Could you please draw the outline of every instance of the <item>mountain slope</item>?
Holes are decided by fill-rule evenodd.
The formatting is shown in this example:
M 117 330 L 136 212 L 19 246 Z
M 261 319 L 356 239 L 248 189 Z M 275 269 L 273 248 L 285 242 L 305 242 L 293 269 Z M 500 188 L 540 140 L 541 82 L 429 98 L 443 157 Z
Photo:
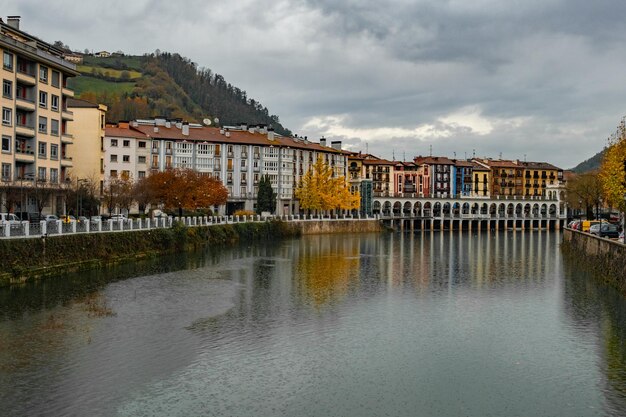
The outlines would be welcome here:
M 572 169 L 573 172 L 578 173 L 583 173 L 596 170 L 600 168 L 604 154 L 604 149 L 592 157 L 582 162 Z
M 269 113 L 268 109 L 255 100 L 247 97 L 246 92 L 226 82 L 222 75 L 213 73 L 210 69 L 198 69 L 196 64 L 178 54 L 158 53 L 141 56 L 115 56 L 107 58 L 100 58 L 85 56 L 84 63 L 76 68 L 81 72 L 81 76 L 70 80 L 70 87 L 74 89 L 77 96 L 84 99 L 105 104 L 109 107 L 106 118 L 110 122 L 162 116 L 170 118 L 181 118 L 189 121 L 200 122 L 207 118 L 219 118 L 221 125 L 230 125 L 242 123 L 271 125 L 280 134 L 292 133 L 280 124 L 279 117 Z

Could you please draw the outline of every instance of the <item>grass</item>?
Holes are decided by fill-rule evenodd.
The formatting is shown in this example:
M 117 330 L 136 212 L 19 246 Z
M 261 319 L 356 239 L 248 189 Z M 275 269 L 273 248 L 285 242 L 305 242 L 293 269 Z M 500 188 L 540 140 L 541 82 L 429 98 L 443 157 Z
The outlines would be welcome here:
M 121 78 L 121 75 L 124 70 L 120 70 L 102 67 L 97 66 L 83 65 L 77 65 L 77 70 L 83 74 L 87 75 L 91 74 L 94 69 L 101 74 L 111 76 L 109 77 Z M 125 70 L 129 73 L 130 80 L 139 79 L 142 75 L 142 73 L 134 70 Z
M 87 76 L 81 76 L 69 79 L 69 87 L 74 90 L 77 96 L 86 90 L 98 94 L 106 92 L 107 93 L 116 93 L 119 95 L 132 92 L 135 86 L 135 82 L 111 82 Z

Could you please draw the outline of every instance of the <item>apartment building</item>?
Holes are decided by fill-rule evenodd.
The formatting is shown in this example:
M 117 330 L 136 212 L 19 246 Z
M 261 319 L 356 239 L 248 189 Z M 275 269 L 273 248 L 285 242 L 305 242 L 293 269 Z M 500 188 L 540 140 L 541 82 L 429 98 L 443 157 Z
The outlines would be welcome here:
M 10 16 L 6 23 L 0 19 L 0 52 L 3 58 L 3 64 L 0 71 L 3 87 L 0 104 L 2 110 L 0 162 L 4 209 L 25 213 L 38 212 L 35 202 L 29 196 L 28 190 L 34 187 L 47 187 L 58 190 L 74 163 L 68 153 L 73 141 L 69 133 L 73 117 L 72 111 L 68 108 L 68 101 L 74 94 L 67 86 L 68 78 L 78 75 L 74 64 L 63 59 L 64 51 L 21 30 L 19 16 Z M 61 212 L 63 203 L 57 192 L 45 202 L 44 213 Z M 7 196 L 19 189 L 22 198 L 7 205 Z
M 429 184 L 429 193 L 425 197 L 435 197 L 446 198 L 451 197 L 454 193 L 454 181 L 455 177 L 454 166 L 454 162 L 446 157 L 432 156 L 425 157 L 419 156 L 414 158 L 414 162 L 421 166 L 429 166 L 429 172 L 428 178 Z
M 254 210 L 261 176 L 268 175 L 277 197 L 277 214 L 290 214 L 299 212 L 299 204 L 293 195 L 301 178 L 320 157 L 332 169 L 335 176 L 348 177 L 348 152 L 341 150 L 341 142 L 335 141 L 328 147 L 323 137 L 318 144 L 305 138 L 285 137 L 277 134 L 265 125 L 249 126 L 245 124 L 217 128 L 162 118 L 153 120 L 138 120 L 107 127 L 104 143 L 104 163 L 105 179 L 125 173 L 132 178 L 140 178 L 150 173 L 168 169 L 187 168 L 221 180 L 228 190 L 228 202 L 226 206 L 219 208 L 219 212 L 230 214 L 237 210 Z
M 549 188 L 553 188 L 563 182 L 563 170 L 551 164 L 544 162 L 525 162 L 519 162 L 523 170 L 523 195 L 528 196 L 547 196 L 554 199 L 556 197 L 548 196 Z
M 513 160 L 489 159 L 473 159 L 474 162 L 490 170 L 490 184 L 489 191 L 492 196 L 520 196 L 524 195 L 524 188 L 522 180 L 524 169 L 519 160 L 511 161 Z

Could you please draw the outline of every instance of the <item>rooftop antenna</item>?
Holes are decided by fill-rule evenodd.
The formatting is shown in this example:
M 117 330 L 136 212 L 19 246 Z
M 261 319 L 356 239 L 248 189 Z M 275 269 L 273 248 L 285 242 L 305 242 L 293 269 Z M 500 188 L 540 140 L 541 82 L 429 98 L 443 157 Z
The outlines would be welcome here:
M 432 158 L 432 145 L 429 145 L 429 154 Z
M 453 152 L 454 158 L 455 160 L 456 158 L 456 152 Z
M 499 159 L 502 160 L 502 152 L 500 152 L 499 155 Z
M 524 162 L 526 162 L 527 155 L 525 153 L 524 156 Z
M 395 150 L 396 149 L 392 150 L 392 161 L 395 161 Z
M 403 162 L 406 162 L 406 153 L 407 152 L 403 151 Z
M 475 149 L 473 149 L 472 159 L 473 158 L 475 158 Z

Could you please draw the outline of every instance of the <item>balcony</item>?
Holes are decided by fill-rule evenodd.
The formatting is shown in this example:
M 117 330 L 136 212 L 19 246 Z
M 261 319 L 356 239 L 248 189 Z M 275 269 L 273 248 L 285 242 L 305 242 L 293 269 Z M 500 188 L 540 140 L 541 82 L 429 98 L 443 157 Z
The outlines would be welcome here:
M 18 124 L 17 123 L 15 132 L 18 135 L 29 137 L 34 137 L 35 135 L 35 128 L 32 126 L 27 125 L 23 124 Z
M 19 70 L 16 73 L 16 78 L 17 82 L 26 85 L 32 86 L 36 85 L 36 76 L 32 75 L 24 70 L 17 69 Z
M 62 95 L 68 97 L 74 97 L 74 91 L 68 88 L 66 87 L 68 86 L 63 86 L 62 91 Z
M 29 163 L 34 163 L 35 161 L 35 157 L 34 152 L 29 148 L 27 148 L 23 150 L 21 149 L 16 149 L 15 154 L 15 158 L 16 162 Z
M 36 107 L 34 101 L 26 98 L 20 97 L 16 97 L 16 109 L 22 110 L 28 112 L 32 112 L 36 110 Z
M 73 144 L 73 135 L 69 134 L 70 133 L 63 132 L 61 138 L 61 143 L 66 144 Z
M 66 120 L 73 121 L 73 112 L 67 109 L 68 108 L 63 108 L 61 114 L 62 120 Z
M 73 167 L 73 160 L 71 157 L 63 156 L 61 159 L 61 166 L 64 167 Z

